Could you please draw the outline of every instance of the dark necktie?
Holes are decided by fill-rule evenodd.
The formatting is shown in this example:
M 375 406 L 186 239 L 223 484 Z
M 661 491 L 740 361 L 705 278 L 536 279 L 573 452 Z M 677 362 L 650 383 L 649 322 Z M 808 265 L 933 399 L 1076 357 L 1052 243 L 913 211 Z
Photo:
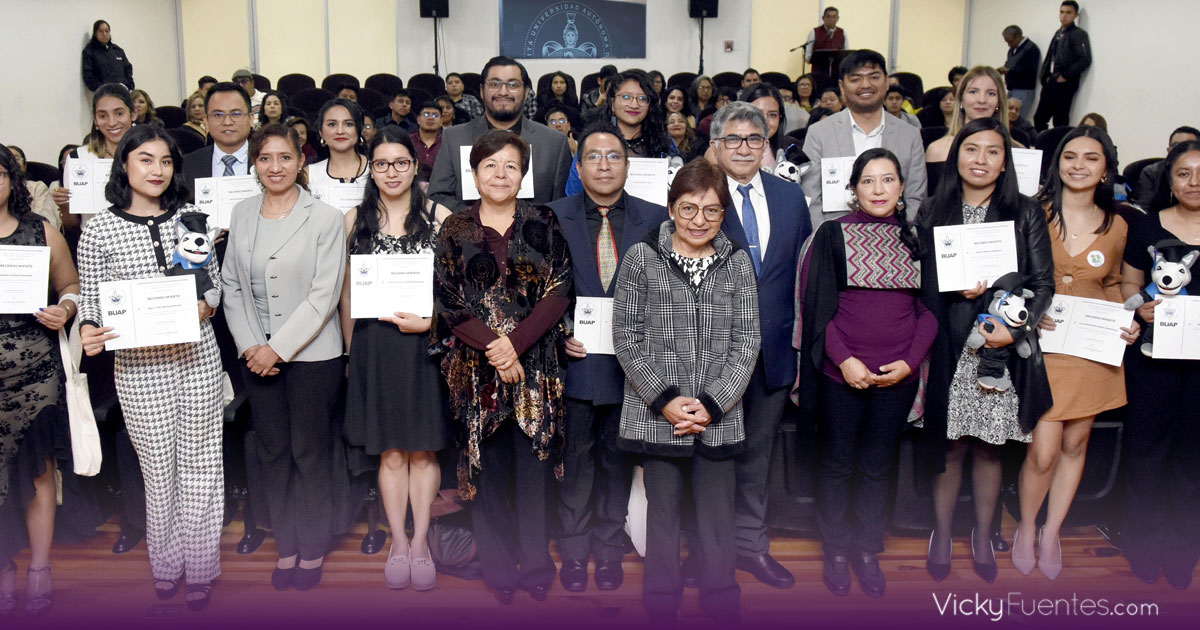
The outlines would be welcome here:
M 757 277 L 761 271 L 761 260 L 759 234 L 756 215 L 753 205 L 750 199 L 750 192 L 753 188 L 752 184 L 738 185 L 737 190 L 742 196 L 742 222 L 752 263 Z

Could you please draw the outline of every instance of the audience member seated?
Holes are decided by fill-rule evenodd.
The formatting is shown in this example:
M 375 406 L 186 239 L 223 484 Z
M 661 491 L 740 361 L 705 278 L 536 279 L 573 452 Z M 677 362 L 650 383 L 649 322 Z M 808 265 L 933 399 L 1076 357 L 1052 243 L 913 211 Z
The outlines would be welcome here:
M 255 117 L 260 113 L 264 93 L 256 91 L 253 73 L 245 69 L 239 69 L 233 75 L 231 81 L 244 90 L 249 98 L 251 105 L 251 112 Z
M 310 164 L 316 161 L 318 156 L 317 152 L 310 142 L 310 137 L 309 133 L 310 125 L 308 119 L 303 116 L 294 116 L 289 118 L 286 124 L 287 127 L 295 130 L 302 144 L 302 151 L 305 158 L 305 163 Z
M 258 128 L 273 123 L 283 124 L 287 117 L 288 102 L 286 95 L 276 90 L 268 90 L 263 93 L 262 105 L 255 122 L 255 127 Z
M 884 103 L 885 110 L 890 114 L 912 125 L 917 128 L 921 128 L 921 124 L 916 116 L 904 110 L 905 98 L 903 90 L 898 86 L 893 85 L 888 88 L 886 97 Z
M 447 94 L 454 102 L 455 106 L 466 112 L 471 120 L 479 117 L 484 114 L 484 109 L 482 104 L 476 95 L 468 94 L 464 93 L 465 86 L 460 74 L 452 72 L 446 76 L 445 85 Z
M 162 123 L 155 114 L 155 108 L 152 100 L 146 91 L 139 89 L 130 90 L 134 105 L 133 124 L 153 124 L 162 126 Z
M 1145 211 L 1149 211 L 1156 191 L 1160 188 L 1159 181 L 1165 163 L 1160 160 L 1144 168 L 1132 190 L 1129 201 Z M 1190 126 L 1181 126 L 1174 130 L 1169 137 L 1168 148 L 1168 153 L 1181 143 L 1189 141 L 1200 141 L 1200 130 Z
M 938 127 L 950 128 L 955 110 L 955 93 L 950 87 L 936 87 L 927 92 L 922 102 L 922 107 L 918 112 L 917 116 L 923 128 Z
M 578 109 L 579 105 L 579 99 L 575 92 L 572 79 L 562 71 L 555 71 L 549 83 L 549 89 L 537 98 L 537 111 L 532 118 L 538 122 L 545 124 L 545 116 L 550 108 L 556 106 L 566 106 Z
M 1081 120 L 1079 124 L 1082 125 L 1093 126 L 1097 127 L 1106 132 L 1108 131 L 1108 125 L 1106 119 L 1098 113 L 1093 112 L 1085 115 Z
M 819 95 L 814 95 L 815 86 L 812 73 L 806 73 L 797 78 L 795 82 L 795 89 L 796 103 L 806 111 L 809 112 L 816 106 Z
M 575 155 L 577 151 L 577 142 L 575 136 L 575 128 L 581 126 L 577 111 L 561 106 L 554 106 L 549 109 L 546 114 L 546 123 L 550 128 L 563 133 L 567 135 L 572 154 Z
M 187 100 L 185 109 L 188 119 L 182 127 L 193 132 L 199 136 L 202 141 L 207 142 L 208 136 L 205 109 L 205 93 L 198 91 L 191 93 Z
M 818 106 L 822 107 L 829 110 L 834 113 L 840 112 L 843 108 L 843 104 L 841 92 L 837 87 L 830 86 L 821 90 L 818 101 Z
M 439 151 L 442 145 L 442 132 L 443 128 L 441 107 L 434 101 L 427 101 L 419 106 L 417 113 L 418 131 L 411 133 L 410 137 L 419 163 L 418 182 L 428 182 Z
M 667 115 L 666 126 L 668 134 L 678 147 L 680 156 L 685 163 L 703 154 L 707 148 L 706 143 L 689 124 L 682 112 L 672 112 Z
M 414 133 L 417 129 L 417 124 L 412 111 L 412 98 L 408 90 L 403 88 L 396 91 L 389 103 L 390 115 L 378 121 L 380 128 L 395 125 L 399 126 L 407 133 Z
M 30 208 L 33 213 L 44 218 L 57 230 L 61 232 L 63 223 L 59 210 L 53 199 L 49 187 L 43 182 L 25 178 L 25 187 L 30 195 Z M 15 145 L 11 145 L 7 148 L 13 155 L 22 174 L 27 174 L 26 156 L 23 150 Z

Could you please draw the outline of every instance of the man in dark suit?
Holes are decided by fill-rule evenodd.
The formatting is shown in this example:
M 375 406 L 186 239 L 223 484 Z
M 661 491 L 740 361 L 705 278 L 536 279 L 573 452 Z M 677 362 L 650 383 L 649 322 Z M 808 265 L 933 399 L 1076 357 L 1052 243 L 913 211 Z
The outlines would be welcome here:
M 546 203 L 563 197 L 572 159 L 566 136 L 523 116 L 523 107 L 530 85 L 530 79 L 525 67 L 510 57 L 498 56 L 488 61 L 481 74 L 480 94 L 486 114 L 465 124 L 444 129 L 442 144 L 430 178 L 428 193 L 434 201 L 456 211 L 467 207 L 471 200 L 463 200 L 461 146 L 471 147 L 478 138 L 491 129 L 511 130 L 531 144 L 531 169 L 534 179 L 533 203 Z
M 797 374 L 797 360 L 791 342 L 795 317 L 794 301 L 797 266 L 801 246 L 813 229 L 801 187 L 760 170 L 764 150 L 769 150 L 766 119 L 761 111 L 749 103 L 734 102 L 719 110 L 713 120 L 711 146 L 717 161 L 726 174 L 734 206 L 727 208 L 721 230 L 750 254 L 758 281 L 762 349 L 742 402 L 745 415 L 746 448 L 736 461 L 737 487 L 735 519 L 738 547 L 738 568 L 750 572 L 762 582 L 778 588 L 788 588 L 795 582 L 791 573 L 770 556 L 765 523 L 769 464 L 777 429 Z
M 213 139 L 213 145 L 206 146 L 184 156 L 183 174 L 194 198 L 195 179 L 233 175 L 244 175 L 250 173 L 248 138 L 252 129 L 251 99 L 243 89 L 234 83 L 224 82 L 213 86 L 204 98 L 208 129 Z
M 596 354 L 597 348 L 588 348 L 573 336 L 567 342 L 569 361 L 566 382 L 566 435 L 563 482 L 559 485 L 559 511 L 563 532 L 557 543 L 563 562 L 559 580 L 569 592 L 586 590 L 588 550 L 595 555 L 595 581 L 599 590 L 616 590 L 624 581 L 621 563 L 626 541 L 623 531 L 631 483 L 632 461 L 616 447 L 625 378 L 614 354 Z M 571 253 L 576 297 L 613 298 L 617 270 L 622 254 L 669 218 L 665 208 L 624 193 L 628 169 L 628 147 L 618 130 L 605 122 L 588 127 L 578 142 L 578 168 L 584 191 L 551 203 Z

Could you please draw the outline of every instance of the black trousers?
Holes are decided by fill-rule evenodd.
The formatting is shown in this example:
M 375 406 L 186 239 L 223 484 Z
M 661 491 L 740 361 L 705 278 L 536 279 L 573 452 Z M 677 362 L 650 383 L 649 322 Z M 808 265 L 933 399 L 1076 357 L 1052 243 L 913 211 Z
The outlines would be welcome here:
M 616 444 L 619 428 L 621 405 L 594 405 L 589 401 L 568 398 L 566 406 L 566 436 L 563 480 L 558 487 L 558 511 L 562 527 L 562 534 L 558 541 L 559 552 L 564 560 L 587 560 L 590 549 L 598 561 L 619 561 L 624 554 L 626 537 L 623 531 L 632 480 L 632 463 L 628 454 L 618 450 Z
M 1196 402 L 1200 384 L 1200 366 L 1194 361 L 1150 359 L 1135 350 L 1126 354 L 1126 372 L 1128 407 L 1123 433 L 1122 466 L 1125 488 L 1124 522 L 1122 528 L 1125 554 L 1134 562 L 1154 562 L 1166 568 L 1190 572 L 1200 556 L 1200 459 L 1196 455 L 1200 442 L 1200 406 Z
M 879 553 L 884 550 L 883 542 L 892 471 L 897 454 L 899 439 L 917 391 L 918 381 L 883 388 L 875 387 L 859 390 L 821 375 L 822 409 L 818 421 L 818 451 L 817 506 L 818 523 L 827 555 L 847 554 L 852 550 Z
M 697 453 L 689 459 L 646 456 L 643 461 L 645 486 L 648 504 L 646 553 L 643 582 L 643 603 L 651 619 L 674 619 L 682 597 L 683 587 L 680 563 L 680 519 L 681 503 L 689 478 L 693 491 L 696 517 L 694 532 L 689 532 L 689 552 L 700 556 L 700 600 L 703 610 L 717 619 L 736 622 L 739 612 L 741 590 L 735 578 L 736 553 L 734 530 L 735 463 L 733 459 L 714 460 Z
M 735 461 L 737 491 L 736 495 L 735 524 L 738 554 L 742 556 L 758 556 L 769 552 L 770 543 L 765 522 L 767 509 L 768 477 L 773 446 L 784 409 L 788 400 L 789 386 L 773 389 L 767 388 L 765 367 L 760 355 L 742 401 L 746 439 L 746 449 Z
M 515 420 L 507 420 L 490 436 L 484 439 L 480 446 L 481 470 L 477 476 L 477 494 L 471 505 L 472 524 L 478 547 L 484 582 L 493 589 L 522 587 L 549 586 L 556 573 L 556 568 L 549 552 L 547 522 L 547 508 L 551 477 L 550 462 L 539 460 L 533 452 L 533 441 L 522 432 Z
M 260 457 L 263 489 L 267 499 L 267 508 L 280 557 L 288 557 L 298 553 L 301 560 L 314 560 L 326 555 L 331 542 L 333 525 L 332 506 L 333 456 L 335 415 L 339 413 L 344 369 L 342 359 L 310 362 L 278 363 L 280 374 L 268 377 L 255 376 L 243 363 L 243 377 L 248 390 L 252 424 Z
M 1048 127 L 1048 123 L 1052 118 L 1054 127 L 1071 126 L 1070 116 L 1072 103 L 1079 86 L 1079 82 L 1069 81 L 1060 83 L 1052 79 L 1050 82 L 1043 84 L 1039 102 L 1034 117 L 1034 126 L 1038 132 L 1045 131 Z

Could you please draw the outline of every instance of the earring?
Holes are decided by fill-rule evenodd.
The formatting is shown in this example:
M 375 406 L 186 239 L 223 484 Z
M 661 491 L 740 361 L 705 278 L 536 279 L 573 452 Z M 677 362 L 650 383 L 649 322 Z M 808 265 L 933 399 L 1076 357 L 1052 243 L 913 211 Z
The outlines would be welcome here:
M 1102 177 L 1100 181 L 1102 184 L 1106 184 L 1108 183 L 1108 179 L 1106 174 L 1105 176 Z
M 903 197 L 899 198 L 896 205 L 896 209 L 899 211 L 903 211 L 905 207 L 905 201 Z

